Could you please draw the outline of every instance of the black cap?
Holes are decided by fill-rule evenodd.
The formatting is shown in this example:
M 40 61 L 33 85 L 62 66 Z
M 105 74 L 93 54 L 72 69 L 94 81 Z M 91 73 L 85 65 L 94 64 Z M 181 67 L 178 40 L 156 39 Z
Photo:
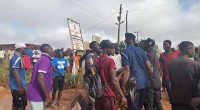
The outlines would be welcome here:
M 113 43 L 112 44 L 110 40 L 103 40 L 100 44 L 101 49 L 109 48 L 113 48 L 117 47 L 117 44 Z
M 147 45 L 152 47 L 155 46 L 155 41 L 153 39 L 149 38 L 146 40 L 146 43 L 149 44 Z
M 136 38 L 134 34 L 130 33 L 125 33 L 125 38 L 130 38 L 135 39 Z

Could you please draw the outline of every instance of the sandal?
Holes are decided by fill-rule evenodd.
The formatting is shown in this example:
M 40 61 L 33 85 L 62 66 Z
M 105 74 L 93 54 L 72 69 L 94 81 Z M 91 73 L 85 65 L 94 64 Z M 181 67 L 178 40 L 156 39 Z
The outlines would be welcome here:
M 52 103 L 50 107 L 51 108 L 53 108 L 54 107 L 56 103 Z
M 57 106 L 61 107 L 63 106 L 59 103 L 57 103 Z

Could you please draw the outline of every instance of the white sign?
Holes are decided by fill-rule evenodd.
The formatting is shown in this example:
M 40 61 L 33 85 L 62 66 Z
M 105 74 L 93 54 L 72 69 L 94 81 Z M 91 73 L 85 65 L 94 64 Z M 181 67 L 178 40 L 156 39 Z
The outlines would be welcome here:
M 69 27 L 70 32 L 72 37 L 81 38 L 82 39 L 81 31 L 80 28 L 80 24 L 72 20 L 68 19 Z
M 84 46 L 82 40 L 72 39 L 73 49 L 76 50 L 84 50 Z

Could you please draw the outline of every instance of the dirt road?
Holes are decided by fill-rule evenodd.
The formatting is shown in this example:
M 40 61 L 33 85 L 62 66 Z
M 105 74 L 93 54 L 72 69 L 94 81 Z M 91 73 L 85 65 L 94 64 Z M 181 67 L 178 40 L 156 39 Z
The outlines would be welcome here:
M 75 90 L 64 90 L 63 92 L 61 104 L 62 104 L 62 107 L 60 107 L 56 106 L 52 108 L 48 108 L 47 110 L 69 110 L 71 109 L 70 105 L 71 107 L 71 103 L 75 98 Z M 11 110 L 12 101 L 12 97 L 9 90 L 7 89 L 2 88 L 4 87 L 0 87 L 0 110 Z M 164 110 L 171 110 L 171 104 L 170 106 L 168 99 L 167 101 L 167 96 L 165 92 L 163 92 L 162 95 L 162 102 Z M 30 107 L 28 103 L 27 110 L 30 110 Z M 83 92 L 83 90 L 80 90 L 80 92 Z

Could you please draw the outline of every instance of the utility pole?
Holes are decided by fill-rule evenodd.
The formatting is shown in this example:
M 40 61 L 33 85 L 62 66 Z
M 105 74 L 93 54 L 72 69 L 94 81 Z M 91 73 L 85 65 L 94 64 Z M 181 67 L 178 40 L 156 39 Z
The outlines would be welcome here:
M 128 9 L 126 12 L 126 34 L 128 31 Z
M 133 33 L 136 33 L 137 40 L 137 44 L 139 42 L 138 37 L 140 31 L 137 31 Z
M 118 23 L 114 23 L 117 25 L 118 25 L 118 42 L 117 42 L 119 46 L 120 38 L 120 27 L 123 22 L 124 24 L 124 21 L 121 22 L 121 18 L 122 8 L 122 4 L 120 4 L 120 8 L 119 15 L 117 18 L 118 19 Z

